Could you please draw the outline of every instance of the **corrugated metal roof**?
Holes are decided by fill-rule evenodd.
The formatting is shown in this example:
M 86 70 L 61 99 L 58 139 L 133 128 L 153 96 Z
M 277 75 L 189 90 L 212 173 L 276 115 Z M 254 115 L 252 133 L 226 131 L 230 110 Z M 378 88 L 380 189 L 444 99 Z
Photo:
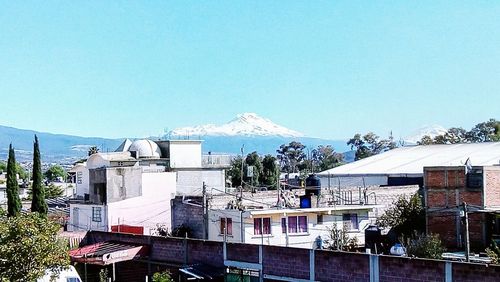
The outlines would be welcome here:
M 351 163 L 321 172 L 319 175 L 402 175 L 410 174 L 417 175 L 423 174 L 423 167 L 430 166 L 456 166 L 463 165 L 469 157 L 472 166 L 483 166 L 499 164 L 500 160 L 500 142 L 486 142 L 488 143 L 437 145 L 411 146 L 398 148 L 364 159 Z

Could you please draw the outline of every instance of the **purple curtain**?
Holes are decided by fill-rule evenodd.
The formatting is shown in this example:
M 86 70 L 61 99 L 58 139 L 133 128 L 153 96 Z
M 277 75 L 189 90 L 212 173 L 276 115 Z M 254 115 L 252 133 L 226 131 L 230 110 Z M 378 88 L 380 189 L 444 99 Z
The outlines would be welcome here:
M 261 225 L 262 219 L 260 218 L 254 218 L 254 235 L 259 235 L 263 234 L 261 232 Z
M 232 218 L 228 218 L 226 219 L 227 225 L 227 235 L 232 235 Z
M 299 216 L 298 219 L 298 232 L 307 232 L 307 217 L 305 216 Z
M 282 233 L 286 233 L 286 218 L 283 218 L 281 219 Z
M 289 233 L 297 233 L 297 217 L 295 216 L 291 216 L 293 217 L 288 217 L 288 229 Z
M 271 234 L 271 219 L 269 218 L 263 218 L 263 234 Z

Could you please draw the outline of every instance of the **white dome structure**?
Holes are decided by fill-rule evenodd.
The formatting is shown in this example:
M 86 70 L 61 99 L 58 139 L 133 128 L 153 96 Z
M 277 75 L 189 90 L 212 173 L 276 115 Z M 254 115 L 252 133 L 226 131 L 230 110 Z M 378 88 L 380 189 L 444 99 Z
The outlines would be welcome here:
M 161 156 L 161 151 L 158 145 L 154 142 L 150 140 L 145 139 L 141 139 L 133 142 L 132 143 L 128 149 L 129 152 L 136 152 L 136 157 L 139 158 L 160 158 Z

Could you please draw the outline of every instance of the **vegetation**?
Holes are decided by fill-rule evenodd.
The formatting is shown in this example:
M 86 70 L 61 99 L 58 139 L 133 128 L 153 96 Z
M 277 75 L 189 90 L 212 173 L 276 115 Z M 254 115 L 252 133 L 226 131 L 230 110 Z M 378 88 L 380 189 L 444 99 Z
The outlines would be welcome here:
M 260 176 L 260 183 L 265 186 L 271 188 L 277 189 L 277 183 L 279 176 L 278 168 L 277 163 L 277 159 L 271 155 L 270 156 L 269 154 L 264 156 L 262 160 L 262 172 Z
M 421 258 L 440 259 L 443 252 L 445 252 L 445 249 L 438 235 L 434 234 L 426 235 L 420 234 L 416 234 L 413 238 L 407 240 L 406 248 L 408 256 L 412 256 Z
M 175 281 L 173 280 L 169 271 L 164 271 L 162 272 L 158 272 L 153 274 L 152 281 L 155 282 L 171 282 Z
M 294 173 L 299 172 L 300 164 L 306 159 L 306 155 L 304 152 L 305 146 L 299 142 L 293 141 L 288 144 L 282 144 L 277 151 L 277 157 L 280 163 L 281 171 L 290 173 Z
M 193 236 L 193 232 L 192 228 L 186 225 L 182 224 L 178 226 L 174 228 L 173 228 L 171 232 L 169 230 L 165 225 L 157 225 L 156 230 L 156 234 L 157 236 L 168 237 L 173 237 L 186 238 L 184 237 L 192 238 Z
M 65 243 L 57 238 L 57 233 L 60 228 L 58 224 L 37 213 L 29 213 L 11 217 L 0 217 L 0 281 L 34 281 L 38 278 L 44 275 L 46 268 L 56 272 L 63 267 L 69 265 L 69 260 L 67 247 Z
M 337 226 L 335 222 L 332 227 L 327 229 L 329 233 L 328 238 L 325 243 L 327 248 L 331 250 L 348 251 L 354 251 L 358 244 L 357 237 L 350 238 L 347 230 L 344 224 L 340 230 Z
M 57 198 L 63 196 L 64 192 L 62 188 L 52 183 L 51 183 L 47 186 L 42 184 L 43 188 L 45 192 L 44 195 L 45 199 L 50 199 Z M 28 195 L 27 199 L 32 200 L 33 198 L 33 191 L 31 186 L 28 190 Z
M 6 190 L 7 194 L 8 216 L 17 216 L 21 211 L 21 202 L 19 196 L 19 188 L 17 180 L 16 165 L 14 149 L 12 147 L 12 143 L 9 146 L 9 152 L 7 168 L 7 185 Z
M 416 143 L 420 145 L 441 144 L 473 143 L 489 142 L 494 141 L 500 141 L 500 121 L 493 119 L 475 125 L 470 131 L 466 131 L 466 130 L 460 127 L 453 127 L 449 129 L 446 133 L 437 136 L 433 138 L 427 135 L 422 137 L 422 139 Z
M 500 261 L 500 249 L 496 243 L 497 242 L 493 241 L 490 247 L 485 250 L 488 256 L 493 264 L 498 264 Z
M 57 165 L 52 165 L 44 174 L 45 178 L 50 181 L 56 181 L 60 178 L 65 179 L 67 178 L 67 173 L 61 166 Z
M 259 183 L 260 178 L 259 178 L 262 174 L 262 168 L 263 170 L 261 159 L 257 152 L 255 151 L 246 156 L 245 161 L 245 167 L 247 168 L 251 166 L 252 168 L 253 166 L 253 176 L 249 177 L 246 172 L 245 170 L 243 175 L 247 177 L 244 177 L 244 182 L 248 183 L 253 186 L 259 186 L 260 181 Z
M 28 178 L 28 174 L 24 168 L 18 163 L 16 161 L 15 169 L 16 167 L 16 173 L 18 174 L 19 178 L 20 179 L 27 180 Z M 7 163 L 0 161 L 0 174 L 1 174 L 7 171 Z
M 241 178 L 242 157 L 241 156 L 237 156 L 231 160 L 231 166 L 228 170 L 226 176 L 227 174 L 227 178 L 231 181 L 233 187 L 237 187 L 242 185 Z
M 410 238 L 416 233 L 414 232 L 421 233 L 425 232 L 425 211 L 422 205 L 419 195 L 417 193 L 412 196 L 408 198 L 408 197 L 401 196 L 393 203 L 391 208 L 386 211 L 377 221 L 377 224 L 382 227 L 387 227 L 392 229 L 398 237 Z
M 42 178 L 41 163 L 39 145 L 38 139 L 35 134 L 34 150 L 33 161 L 33 175 L 32 180 L 33 178 L 32 191 L 32 200 L 31 211 L 46 215 L 48 211 L 47 203 L 45 201 L 45 190 L 42 184 Z
M 99 152 L 99 150 L 97 146 L 91 146 L 88 151 L 88 156 L 90 156 Z
M 393 139 L 392 135 L 387 139 L 380 139 L 380 137 L 372 132 L 368 132 L 368 133 L 362 136 L 359 134 L 355 134 L 347 143 L 347 145 L 350 145 L 352 150 L 356 150 L 355 156 L 355 160 L 359 160 L 365 158 L 378 154 L 382 152 L 396 148 L 396 144 Z

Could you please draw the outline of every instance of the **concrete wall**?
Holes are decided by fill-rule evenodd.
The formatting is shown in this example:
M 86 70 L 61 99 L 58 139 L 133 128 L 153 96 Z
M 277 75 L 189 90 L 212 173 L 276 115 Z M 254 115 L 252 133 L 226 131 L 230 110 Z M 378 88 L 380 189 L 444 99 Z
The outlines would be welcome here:
M 112 202 L 108 204 L 108 218 L 111 226 L 121 224 L 136 226 L 144 226 L 144 234 L 150 234 L 155 231 L 158 225 L 162 225 L 170 229 L 171 227 L 171 217 L 170 200 L 174 197 L 176 188 L 175 177 L 175 173 L 169 172 L 161 173 L 142 173 L 141 177 L 142 189 L 142 195 L 119 201 Z
M 169 149 L 170 157 L 170 164 L 171 168 L 202 168 L 202 156 L 201 141 L 170 141 Z
M 183 169 L 184 170 L 177 170 L 177 193 L 181 195 L 202 195 L 202 191 L 203 183 L 207 186 L 207 193 L 215 194 L 219 194 L 224 193 L 216 190 L 221 190 L 224 191 L 225 185 L 225 171 L 222 169 L 191 169 L 187 170 Z M 212 188 L 218 189 L 214 190 Z
M 327 175 L 323 175 L 317 174 L 321 181 L 321 187 L 324 188 L 349 187 L 353 187 L 362 186 L 360 187 L 368 186 L 372 186 L 388 185 L 388 178 L 386 175 L 364 176 L 341 176 Z
M 96 230 L 97 231 L 110 231 L 109 227 L 107 207 L 103 205 L 76 204 L 75 204 L 70 204 L 70 219 L 68 223 L 68 231 Z M 93 208 L 101 208 L 101 214 L 100 221 L 94 220 L 93 215 Z
M 244 268 L 261 270 L 264 281 L 410 281 L 416 282 L 423 281 L 497 281 L 500 276 L 500 266 L 411 258 L 320 250 L 311 250 L 262 245 L 264 246 L 233 243 L 226 243 L 200 240 L 141 236 L 125 234 L 96 232 L 88 232 L 83 245 L 112 240 L 124 243 L 146 244 L 150 246 L 150 260 L 170 265 L 179 265 L 201 263 L 215 267 L 236 266 Z M 142 270 L 137 267 L 136 274 L 147 275 L 146 268 L 142 268 L 143 273 L 138 273 Z M 134 265 L 142 263 L 139 261 L 134 261 Z
M 249 244 L 260 244 L 280 246 L 287 246 L 301 248 L 313 248 L 315 245 L 315 240 L 319 235 L 324 240 L 329 239 L 329 229 L 333 228 L 334 223 L 338 229 L 343 228 L 343 214 L 358 214 L 358 229 L 352 229 L 348 231 L 351 238 L 356 237 L 359 245 L 364 245 L 364 231 L 371 221 L 368 215 L 368 210 L 360 210 L 332 211 L 331 214 L 316 212 L 308 212 L 290 213 L 286 215 L 283 213 L 271 213 L 267 215 L 251 215 L 249 211 L 243 212 L 243 231 L 242 229 L 240 211 L 236 210 L 209 210 L 209 240 L 222 241 L 224 237 L 220 233 L 220 217 L 232 217 L 232 229 L 233 235 L 227 237 L 227 242 L 241 242 Z M 282 232 L 281 220 L 289 216 L 307 216 L 307 232 L 303 233 L 289 233 L 288 234 Z M 259 235 L 255 235 L 254 224 L 254 218 L 271 218 L 271 234 Z M 322 214 L 323 223 L 318 223 L 318 214 Z
M 74 167 L 74 170 L 76 174 L 76 179 L 75 183 L 76 187 L 76 196 L 79 197 L 83 198 L 85 194 L 89 194 L 89 171 L 87 167 L 82 165 L 81 165 Z

